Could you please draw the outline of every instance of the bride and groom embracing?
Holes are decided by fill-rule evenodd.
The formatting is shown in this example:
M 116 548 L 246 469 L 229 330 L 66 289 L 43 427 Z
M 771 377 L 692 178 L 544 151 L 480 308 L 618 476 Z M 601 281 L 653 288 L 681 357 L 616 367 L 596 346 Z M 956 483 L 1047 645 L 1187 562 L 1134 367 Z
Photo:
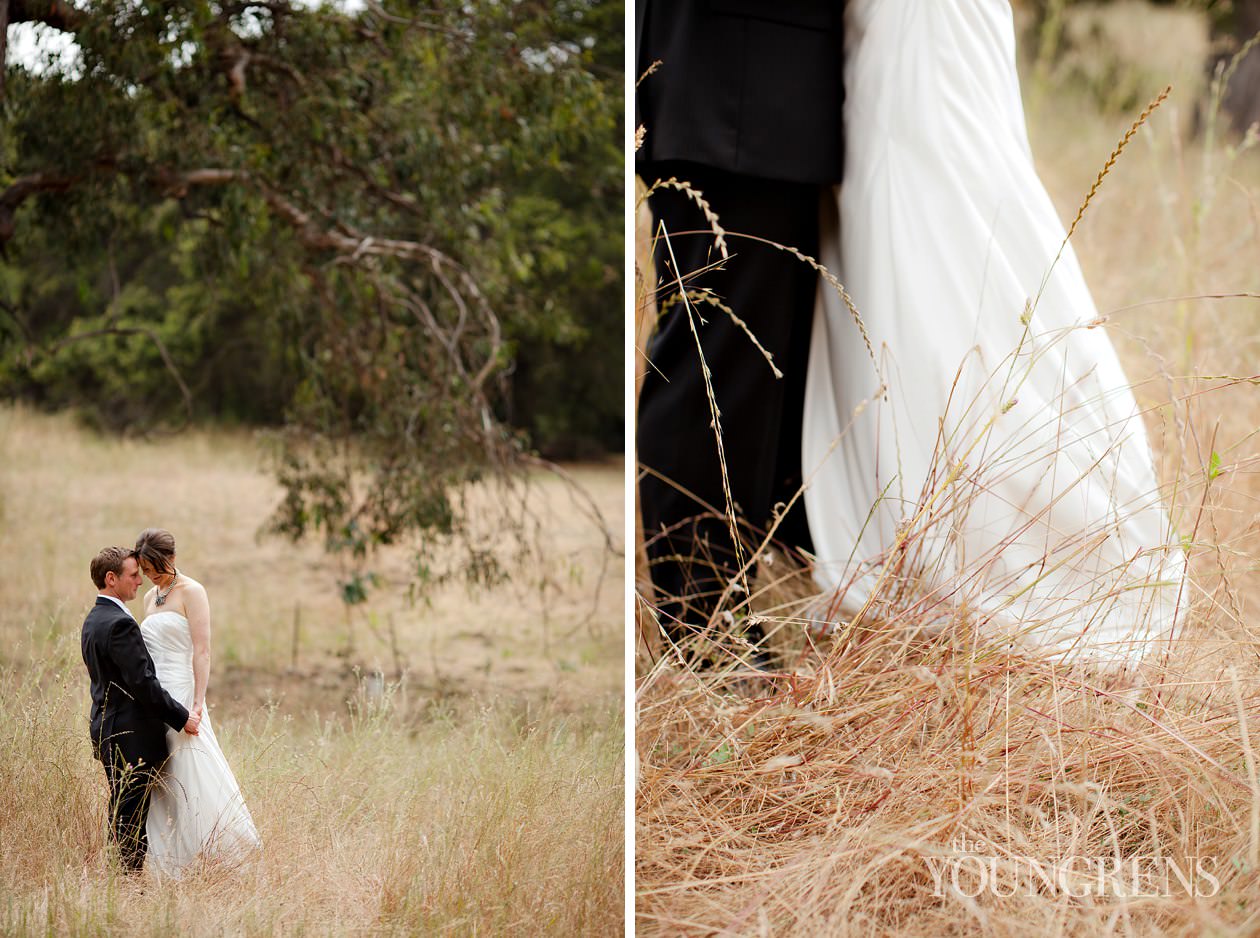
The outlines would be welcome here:
M 103 763 L 109 788 L 110 831 L 125 870 L 139 873 L 148 855 L 161 875 L 177 876 L 200 856 L 234 857 L 261 843 L 236 781 L 217 742 L 205 704 L 210 664 L 210 609 L 205 587 L 175 568 L 175 540 L 168 531 L 150 528 L 141 533 L 134 549 L 107 546 L 91 560 L 90 575 L 99 593 L 82 626 L 82 654 L 91 680 L 91 732 L 94 754 Z M 136 597 L 144 574 L 154 585 L 144 598 L 145 619 L 138 624 L 126 604 Z
M 661 632 L 680 649 L 729 633 L 747 604 L 745 574 L 766 531 L 807 565 L 823 595 L 806 617 L 836 629 L 858 620 L 894 619 L 938 626 L 966 621 L 977 633 L 1052 655 L 1127 667 L 1168 644 L 1187 602 L 1186 560 L 1161 494 L 1141 411 L 1095 307 L 1065 230 L 1034 168 L 1020 98 L 1014 25 L 1009 0 L 781 0 L 650 0 L 638 6 L 637 31 L 638 108 L 645 134 L 636 167 L 650 190 L 660 315 L 640 396 L 637 438 L 644 533 Z M 741 642 L 730 645 L 743 660 L 765 664 L 760 626 L 750 614 Z M 852 302 L 808 265 L 781 245 L 817 259 L 843 283 Z

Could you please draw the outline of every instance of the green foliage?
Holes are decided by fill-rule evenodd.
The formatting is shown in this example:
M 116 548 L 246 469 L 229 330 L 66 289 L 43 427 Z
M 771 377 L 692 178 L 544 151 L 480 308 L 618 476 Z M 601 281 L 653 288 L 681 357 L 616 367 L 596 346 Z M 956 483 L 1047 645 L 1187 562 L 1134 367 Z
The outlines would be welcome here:
M 140 211 L 123 204 L 114 207 L 120 225 L 100 241 L 75 247 L 71 266 L 51 227 L 33 224 L 7 247 L 13 263 L 0 266 L 0 290 L 7 315 L 0 319 L 0 381 L 8 390 L 53 407 L 75 407 L 106 428 L 150 427 L 185 417 L 185 397 L 162 355 L 163 347 L 188 388 L 195 417 L 264 422 L 280 420 L 299 380 L 298 362 L 293 350 L 295 310 L 302 297 L 277 264 L 242 269 L 240 263 L 216 263 L 206 220 L 182 218 L 179 204 L 165 202 Z
M 320 531 L 330 547 L 357 555 L 417 529 L 448 538 L 461 527 L 456 491 L 488 473 L 510 472 L 523 447 L 570 454 L 621 442 L 622 2 L 449 2 L 385 9 L 372 2 L 355 14 L 278 2 L 141 4 L 105 0 L 85 7 L 73 33 L 78 52 L 37 75 L 9 62 L 0 127 L 0 388 L 50 406 L 81 408 L 104 426 L 149 428 L 193 418 L 279 425 L 276 465 L 286 492 L 275 526 L 293 537 Z

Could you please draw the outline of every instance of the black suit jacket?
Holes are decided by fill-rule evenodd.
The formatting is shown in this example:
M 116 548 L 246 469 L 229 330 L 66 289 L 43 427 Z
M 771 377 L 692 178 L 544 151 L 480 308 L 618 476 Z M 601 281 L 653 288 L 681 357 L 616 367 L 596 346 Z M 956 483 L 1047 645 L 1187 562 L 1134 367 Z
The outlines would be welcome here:
M 676 160 L 695 162 L 743 175 L 804 183 L 831 184 L 840 182 L 843 165 L 843 3 L 839 0 L 638 0 L 636 12 L 636 79 L 657 59 L 663 64 L 636 89 L 636 117 L 647 133 L 636 159 L 641 163 Z
M 153 662 L 143 641 L 138 624 L 129 614 L 108 598 L 99 595 L 83 624 L 81 640 L 82 654 L 91 680 L 91 737 L 99 759 L 105 742 L 115 744 L 132 765 L 140 758 L 149 766 L 159 766 L 168 755 L 166 726 L 182 731 L 189 717 L 188 711 L 165 691 L 157 679 Z

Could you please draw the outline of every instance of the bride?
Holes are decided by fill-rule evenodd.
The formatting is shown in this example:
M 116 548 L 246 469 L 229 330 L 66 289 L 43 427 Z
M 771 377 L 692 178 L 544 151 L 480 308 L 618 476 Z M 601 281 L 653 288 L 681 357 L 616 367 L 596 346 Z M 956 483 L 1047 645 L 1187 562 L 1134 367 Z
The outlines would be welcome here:
M 210 612 L 207 594 L 202 585 L 175 568 L 175 540 L 166 530 L 151 528 L 140 533 L 135 550 L 142 571 L 154 585 L 144 598 L 144 617 L 140 629 L 162 687 L 191 711 L 201 715 L 199 735 L 189 736 L 168 731 L 169 756 L 154 789 L 146 827 L 150 856 L 161 874 L 178 875 L 199 856 L 236 856 L 261 843 L 235 778 L 219 746 L 205 704 L 210 667 Z
M 824 246 L 822 261 L 845 284 L 869 334 L 869 348 L 841 297 L 824 284 L 819 293 L 808 372 L 802 453 L 807 514 L 816 549 L 815 579 L 832 596 L 828 619 L 846 620 L 892 596 L 910 597 L 916 621 L 955 621 L 963 614 L 982 631 L 1032 643 L 1059 657 L 1080 656 L 1124 665 L 1139 659 L 1171 634 L 1185 603 L 1185 561 L 1163 503 L 1141 414 L 1055 211 L 1034 169 L 1021 107 L 1011 9 L 1007 0 L 850 0 L 845 11 L 845 179 L 838 196 L 839 238 Z

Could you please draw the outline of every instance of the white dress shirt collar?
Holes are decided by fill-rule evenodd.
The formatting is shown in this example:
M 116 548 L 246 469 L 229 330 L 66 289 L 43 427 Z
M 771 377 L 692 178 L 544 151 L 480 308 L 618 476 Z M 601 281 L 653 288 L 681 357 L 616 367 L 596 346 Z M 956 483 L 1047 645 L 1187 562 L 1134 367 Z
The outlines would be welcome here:
M 114 596 L 103 593 L 98 593 L 98 596 L 112 601 L 118 605 L 121 609 L 134 619 L 135 618 L 130 609 L 121 600 Z

